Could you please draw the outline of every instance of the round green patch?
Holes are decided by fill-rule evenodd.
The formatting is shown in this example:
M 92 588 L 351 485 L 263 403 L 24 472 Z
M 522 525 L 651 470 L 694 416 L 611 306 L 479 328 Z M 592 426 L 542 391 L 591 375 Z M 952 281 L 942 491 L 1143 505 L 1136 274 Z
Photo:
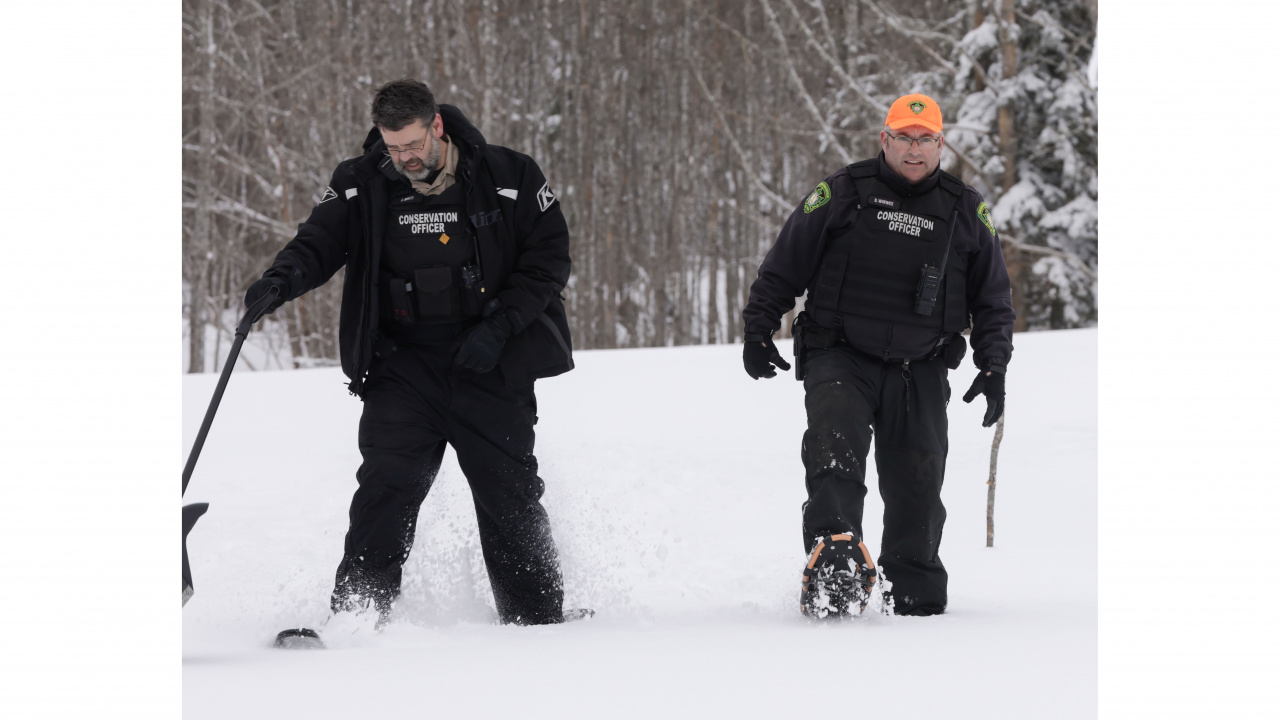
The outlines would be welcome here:
M 825 181 L 817 186 L 806 199 L 804 206 L 804 212 L 807 214 L 824 205 L 831 199 L 831 192 L 829 187 Z
M 921 113 L 925 108 L 924 102 L 916 101 L 909 104 L 909 108 L 917 115 Z

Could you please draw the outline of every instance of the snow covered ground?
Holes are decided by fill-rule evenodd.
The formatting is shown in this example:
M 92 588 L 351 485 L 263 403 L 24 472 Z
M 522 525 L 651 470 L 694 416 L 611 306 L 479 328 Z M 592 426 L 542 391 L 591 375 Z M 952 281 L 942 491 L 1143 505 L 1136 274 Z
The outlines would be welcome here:
M 183 709 L 185 718 L 526 717 L 674 717 L 1081 718 L 1097 714 L 1097 330 L 1018 334 L 1008 382 L 1007 426 L 1000 454 L 994 549 L 985 548 L 986 481 L 993 430 L 980 428 L 984 402 L 959 402 L 975 372 L 969 360 L 952 374 L 951 446 L 944 497 L 949 515 L 941 553 L 951 575 L 949 612 L 931 619 L 870 616 L 843 623 L 813 624 L 799 617 L 800 505 L 805 496 L 798 448 L 805 422 L 802 387 L 789 376 L 754 382 L 742 372 L 738 345 L 579 352 L 575 372 L 539 383 L 538 458 L 566 579 L 566 607 L 594 607 L 595 619 L 552 627 L 495 626 L 468 490 L 451 452 L 422 511 L 397 619 L 380 633 L 356 622 L 327 629 L 327 652 L 287 652 L 268 648 L 277 630 L 321 622 L 340 550 L 359 456 L 355 440 L 361 404 L 347 394 L 338 369 L 235 374 L 183 502 L 212 503 L 188 539 L 197 593 L 183 611 Z M 184 454 L 192 442 L 218 377 L 183 376 Z M 872 480 L 864 525 L 873 557 L 879 550 L 881 505 Z

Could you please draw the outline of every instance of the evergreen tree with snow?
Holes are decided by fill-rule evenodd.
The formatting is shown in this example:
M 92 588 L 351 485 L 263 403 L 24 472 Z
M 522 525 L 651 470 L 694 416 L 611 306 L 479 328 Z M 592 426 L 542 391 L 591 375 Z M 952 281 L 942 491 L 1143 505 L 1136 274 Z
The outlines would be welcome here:
M 948 139 L 973 162 L 962 170 L 966 181 L 978 187 L 991 202 L 993 215 L 1009 263 L 1021 330 L 1090 326 L 1097 323 L 1097 118 L 1096 2 L 1072 0 L 977 0 L 973 6 L 974 26 L 957 45 L 956 97 L 963 97 Z

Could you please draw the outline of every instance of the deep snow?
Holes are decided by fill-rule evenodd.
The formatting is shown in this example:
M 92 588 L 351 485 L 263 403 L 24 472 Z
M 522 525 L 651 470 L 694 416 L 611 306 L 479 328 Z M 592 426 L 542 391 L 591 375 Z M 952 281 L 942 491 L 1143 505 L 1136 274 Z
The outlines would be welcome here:
M 935 618 L 866 617 L 851 622 L 812 624 L 798 614 L 799 571 L 804 559 L 798 520 L 804 493 L 799 449 L 804 423 L 803 388 L 788 375 L 755 382 L 742 373 L 739 346 L 577 352 L 577 370 L 539 383 L 538 459 L 566 579 L 566 606 L 595 608 L 595 619 L 555 627 L 521 628 L 495 625 L 466 484 L 450 451 L 422 512 L 397 620 L 380 633 L 353 621 L 326 631 L 327 652 L 285 652 L 267 648 L 276 630 L 323 620 L 359 458 L 355 440 L 361 404 L 347 394 L 338 369 L 234 374 L 184 501 L 212 503 L 188 539 L 197 593 L 183 612 L 183 706 L 185 718 L 430 716 L 435 717 L 787 717 L 799 715 L 976 718 L 1092 718 L 1097 705 L 1097 330 L 1018 334 L 1008 382 L 1007 424 L 1000 456 L 994 549 L 985 548 L 986 479 L 993 430 L 979 427 L 984 404 L 959 402 L 975 372 L 969 360 L 952 374 L 951 446 L 944 497 L 949 515 L 941 553 L 951 575 L 949 611 Z M 218 377 L 211 373 L 183 376 L 184 460 Z M 879 548 L 881 510 L 871 466 L 865 528 L 873 557 Z

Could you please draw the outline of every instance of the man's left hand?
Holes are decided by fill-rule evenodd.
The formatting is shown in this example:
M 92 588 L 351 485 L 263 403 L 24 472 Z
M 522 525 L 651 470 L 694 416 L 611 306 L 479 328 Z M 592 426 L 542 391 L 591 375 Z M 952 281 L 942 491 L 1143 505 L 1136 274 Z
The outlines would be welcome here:
M 748 331 L 744 336 L 744 348 L 743 353 L 744 367 L 749 376 L 755 379 L 764 378 L 768 379 L 776 376 L 775 366 L 784 370 L 790 370 L 792 366 L 781 357 L 772 339 L 772 331 L 765 333 L 756 333 Z
M 487 373 L 495 367 L 501 355 L 505 343 L 510 336 L 512 329 L 509 320 L 500 313 L 489 317 L 473 328 L 464 340 L 455 359 L 455 364 L 479 373 Z
M 986 396 L 987 404 L 987 410 L 982 423 L 982 427 L 989 427 L 995 424 L 1003 414 L 1005 397 L 1005 374 L 1002 368 L 990 368 L 980 372 L 969 389 L 962 398 L 964 402 L 969 403 L 980 393 Z

